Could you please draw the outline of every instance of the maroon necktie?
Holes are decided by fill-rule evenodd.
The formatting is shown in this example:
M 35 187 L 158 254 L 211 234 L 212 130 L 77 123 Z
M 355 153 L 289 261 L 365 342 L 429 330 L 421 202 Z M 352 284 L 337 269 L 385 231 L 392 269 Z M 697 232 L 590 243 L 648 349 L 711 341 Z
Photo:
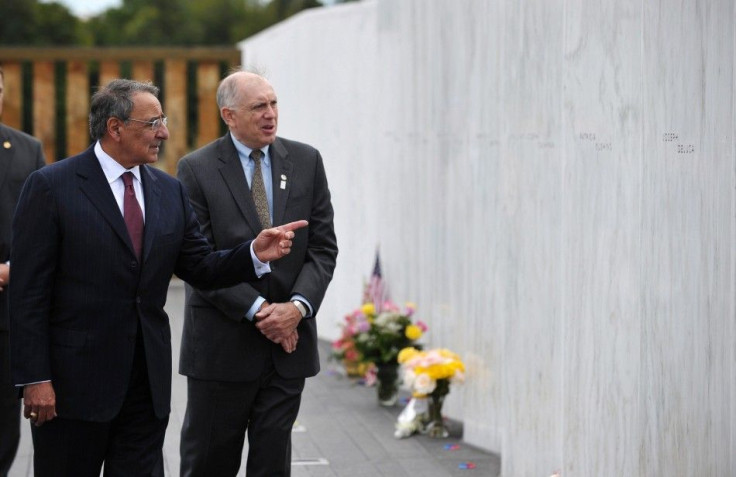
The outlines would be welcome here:
M 125 188 L 123 206 L 125 223 L 134 248 L 135 254 L 139 261 L 141 257 L 144 224 L 142 211 L 136 197 L 133 185 L 133 172 L 127 172 L 122 175 Z

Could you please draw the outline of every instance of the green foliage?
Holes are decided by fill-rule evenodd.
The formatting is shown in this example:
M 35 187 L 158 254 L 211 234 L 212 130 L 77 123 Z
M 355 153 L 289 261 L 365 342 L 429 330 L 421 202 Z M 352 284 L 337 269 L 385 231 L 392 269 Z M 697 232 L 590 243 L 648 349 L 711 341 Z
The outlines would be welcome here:
M 379 364 L 396 363 L 399 352 L 403 349 L 410 346 L 417 346 L 412 339 L 407 337 L 406 330 L 412 324 L 411 315 L 394 308 L 380 313 L 376 316 L 370 314 L 367 318 L 370 325 L 367 330 L 355 334 L 354 339 L 355 347 L 365 361 Z
M 44 46 L 49 45 L 110 46 L 127 46 L 136 45 L 161 46 L 226 45 L 238 42 L 302 10 L 323 5 L 318 0 L 123 0 L 120 7 L 109 9 L 94 17 L 87 19 L 76 18 L 66 7 L 58 3 L 42 3 L 38 0 L 0 0 L 0 45 Z
M 32 1 L 0 0 L 0 44 L 5 46 L 14 45 L 32 46 L 85 44 L 89 39 L 80 20 L 73 16 L 65 6 L 57 3 L 40 3 L 36 0 Z

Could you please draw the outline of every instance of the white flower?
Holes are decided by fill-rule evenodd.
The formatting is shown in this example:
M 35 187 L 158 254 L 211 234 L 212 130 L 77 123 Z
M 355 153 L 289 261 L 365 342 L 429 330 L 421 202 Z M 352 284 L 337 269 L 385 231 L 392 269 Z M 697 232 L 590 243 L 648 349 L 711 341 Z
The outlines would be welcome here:
M 403 383 L 406 388 L 411 389 L 416 378 L 416 375 L 413 370 L 407 369 L 406 369 L 403 374 Z
M 417 393 L 427 395 L 434 391 L 436 384 L 435 380 L 431 378 L 427 373 L 421 373 L 415 376 L 414 383 L 414 388 Z
M 428 408 L 428 402 L 426 398 L 412 398 L 404 409 L 399 415 L 395 427 L 394 437 L 398 439 L 407 437 L 423 429 L 423 424 L 427 418 Z

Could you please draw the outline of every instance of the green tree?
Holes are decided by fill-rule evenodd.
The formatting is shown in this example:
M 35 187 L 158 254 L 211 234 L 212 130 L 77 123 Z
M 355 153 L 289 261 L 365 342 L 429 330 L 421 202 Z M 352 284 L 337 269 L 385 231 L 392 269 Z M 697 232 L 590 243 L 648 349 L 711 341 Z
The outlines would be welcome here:
M 66 7 L 56 2 L 42 3 L 38 0 L 0 0 L 0 45 L 30 45 L 35 46 L 58 45 L 111 46 L 144 45 L 159 46 L 221 45 L 235 43 L 307 8 L 318 7 L 323 4 L 317 0 L 123 0 L 121 7 L 111 8 L 94 17 L 87 19 L 76 18 Z
M 259 0 L 124 0 L 120 7 L 109 9 L 85 23 L 95 45 L 212 45 L 233 44 L 266 28 L 306 8 L 321 6 L 319 0 L 273 0 L 266 2 Z
M 20 1 L 14 0 L 0 0 L 0 45 L 24 45 L 28 46 L 89 44 L 90 38 L 82 22 L 71 13 L 68 8 L 58 3 L 41 3 L 37 0 Z

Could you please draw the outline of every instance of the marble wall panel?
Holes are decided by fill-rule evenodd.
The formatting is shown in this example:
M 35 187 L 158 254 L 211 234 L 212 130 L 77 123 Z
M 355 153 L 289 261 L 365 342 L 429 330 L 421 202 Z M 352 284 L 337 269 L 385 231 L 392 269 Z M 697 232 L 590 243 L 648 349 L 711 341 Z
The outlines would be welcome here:
M 723 142 L 724 154 L 728 155 L 729 143 L 730 141 L 730 154 L 732 158 L 736 158 L 736 96 L 732 87 L 731 92 L 732 105 L 731 126 L 730 136 L 728 130 L 724 134 Z M 736 75 L 736 8 L 731 12 L 732 38 L 732 52 L 730 56 L 731 66 L 731 74 Z M 736 394 L 736 379 L 728 379 L 730 386 L 730 420 L 731 430 L 736 429 L 736 399 L 732 399 Z M 733 280 L 736 269 L 736 255 L 731 247 L 731 255 L 729 263 L 724 265 L 730 269 L 731 289 L 734 285 Z M 736 367 L 736 346 L 731 346 L 730 353 L 724 361 L 729 362 L 728 367 L 733 377 L 733 371 Z M 729 440 L 731 448 L 729 465 L 732 470 L 736 468 L 736 441 L 733 437 Z M 732 341 L 736 340 L 736 323 L 730 319 L 730 324 L 723 327 L 723 331 Z M 730 227 L 731 237 L 736 237 L 736 221 L 730 220 Z M 732 298 L 729 305 L 732 316 L 736 309 Z M 736 84 L 736 76 L 732 80 L 732 84 Z M 724 55 L 726 62 L 730 59 Z M 728 43 L 728 39 L 724 39 L 724 43 Z M 736 208 L 732 200 L 732 207 Z
M 642 255 L 643 304 L 642 308 L 640 422 L 642 436 L 640 475 L 734 475 L 729 414 L 732 400 L 729 384 L 734 374 L 729 361 L 733 347 L 733 202 L 734 176 L 732 91 L 733 87 L 733 2 L 684 2 L 676 8 L 664 2 L 643 2 L 643 108 L 648 114 L 643 124 Z
M 398 11 L 390 2 L 381 3 L 395 11 L 389 22 L 379 24 L 379 31 L 386 32 L 393 27 L 396 34 L 385 37 L 383 52 L 403 48 L 398 64 L 390 64 L 389 75 L 402 90 L 396 97 L 409 99 L 409 103 L 394 102 L 391 117 L 406 118 L 392 130 L 401 130 L 405 153 L 395 167 L 396 182 L 390 187 L 398 195 L 392 210 L 401 214 L 395 219 L 401 223 L 406 237 L 416 237 L 417 245 L 385 257 L 405 268 L 405 277 L 432 277 L 428 280 L 403 279 L 390 282 L 396 298 L 408 298 L 419 303 L 419 313 L 431 325 L 426 340 L 428 347 L 448 347 L 461 353 L 468 365 L 468 372 L 474 376 L 473 385 L 455 389 L 448 400 L 447 411 L 457 416 L 471 405 L 475 418 L 468 420 L 467 435 L 476 435 L 484 447 L 500 449 L 501 373 L 489 373 L 490 366 L 500 355 L 501 334 L 497 332 L 502 317 L 493 310 L 492 285 L 495 253 L 489 253 L 501 235 L 494 229 L 495 173 L 499 158 L 497 109 L 487 108 L 486 98 L 498 98 L 498 69 L 499 47 L 487 48 L 489 32 L 500 32 L 500 20 L 492 4 L 464 1 L 438 2 L 435 9 L 427 9 L 423 1 L 404 2 Z M 387 233 L 382 241 L 390 243 L 396 240 Z M 416 215 L 417 221 L 405 219 Z
M 564 152 L 563 207 L 564 239 L 562 249 L 563 272 L 561 278 L 564 359 L 563 436 L 564 449 L 562 475 L 591 476 L 613 474 L 638 476 L 639 422 L 639 371 L 641 307 L 641 144 L 641 1 L 580 1 L 566 2 L 565 15 L 564 73 Z
M 559 345 L 562 326 L 560 311 L 560 281 L 563 265 L 560 261 L 562 223 L 561 210 L 561 115 L 562 95 L 554 93 L 562 90 L 562 66 L 560 59 L 563 37 L 563 1 L 538 0 L 529 2 L 505 2 L 501 70 L 501 87 L 502 143 L 498 187 L 504 195 L 497 233 L 500 237 L 499 257 L 500 293 L 505 296 L 505 308 L 501 311 L 504 322 L 504 353 L 502 359 L 504 409 L 503 468 L 505 475 L 549 475 L 560 467 L 561 392 L 562 349 Z

